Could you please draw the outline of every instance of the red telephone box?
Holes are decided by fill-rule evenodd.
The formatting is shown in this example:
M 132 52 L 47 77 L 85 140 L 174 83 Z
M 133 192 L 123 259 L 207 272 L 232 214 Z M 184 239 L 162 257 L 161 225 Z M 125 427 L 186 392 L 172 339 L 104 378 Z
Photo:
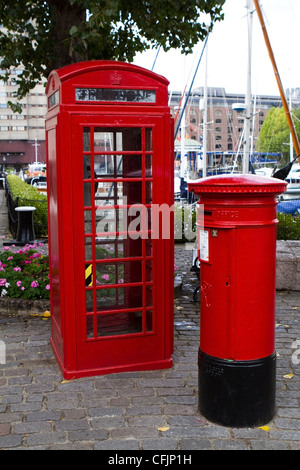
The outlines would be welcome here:
M 189 187 L 199 198 L 199 205 L 204 204 L 204 213 L 198 216 L 201 292 L 199 367 L 199 410 L 209 419 L 220 424 L 237 427 L 247 427 L 265 424 L 272 419 L 275 407 L 276 365 L 275 342 L 275 294 L 276 272 L 276 196 L 284 192 L 286 188 L 286 183 L 274 178 L 265 178 L 253 175 L 223 175 L 190 182 Z
M 114 61 L 90 61 L 67 66 L 50 74 L 47 85 L 48 111 L 46 120 L 49 239 L 52 333 L 51 342 L 65 377 L 69 378 L 125 371 L 167 368 L 172 366 L 173 339 L 173 312 L 174 264 L 172 228 L 168 239 L 154 236 L 151 215 L 153 205 L 173 205 L 173 124 L 168 105 L 168 80 L 154 73 L 136 66 Z

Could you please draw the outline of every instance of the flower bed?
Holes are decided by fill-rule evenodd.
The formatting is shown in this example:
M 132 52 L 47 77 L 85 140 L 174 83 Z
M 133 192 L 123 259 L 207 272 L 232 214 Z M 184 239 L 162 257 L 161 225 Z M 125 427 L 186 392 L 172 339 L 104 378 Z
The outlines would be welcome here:
M 42 299 L 50 299 L 49 270 L 49 258 L 47 253 L 43 253 L 43 244 L 38 245 L 27 245 L 18 250 L 15 246 L 9 247 L 4 247 L 0 253 L 0 297 L 31 299 L 31 300 Z

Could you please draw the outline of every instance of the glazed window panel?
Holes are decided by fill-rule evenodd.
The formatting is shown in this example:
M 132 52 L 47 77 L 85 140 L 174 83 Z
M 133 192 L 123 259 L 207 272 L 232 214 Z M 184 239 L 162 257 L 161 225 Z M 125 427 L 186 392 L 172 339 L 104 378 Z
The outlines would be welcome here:
M 105 336 L 124 335 L 136 333 L 142 333 L 142 311 L 136 311 L 132 312 L 126 312 L 110 314 L 102 315 L 97 315 L 97 337 Z
M 123 184 L 122 182 L 110 182 L 112 181 L 107 182 L 100 181 L 98 184 L 97 192 L 95 195 L 95 205 L 97 206 L 126 205 L 127 203 L 127 198 L 124 193 Z
M 93 312 L 93 290 L 86 290 L 86 312 Z
M 153 135 L 152 128 L 91 126 L 83 128 L 83 177 L 85 256 L 86 324 L 87 339 L 96 340 L 104 336 L 152 333 L 154 324 L 153 309 L 153 272 L 152 259 L 153 253 L 151 219 L 151 206 L 153 199 L 153 147 L 152 143 Z
M 95 170 L 95 178 L 99 179 L 106 178 L 142 178 L 142 155 L 140 154 L 108 155 L 102 154 L 95 154 L 94 160 Z M 150 174 L 152 173 L 151 166 L 151 156 L 147 154 L 147 173 Z
M 124 245 L 122 240 L 112 240 L 112 241 L 105 239 L 106 240 L 101 240 L 97 239 L 96 242 L 95 256 L 96 260 L 101 260 L 115 258 L 124 258 Z
M 109 287 L 105 288 L 97 289 L 97 311 L 113 310 L 120 309 L 143 308 L 143 286 L 127 286 L 125 287 Z
M 114 284 L 133 283 L 141 283 L 143 280 L 142 261 L 138 260 L 134 261 L 128 261 L 113 263 L 114 262 L 106 263 L 96 263 L 96 273 L 97 285 L 101 284 L 104 285 Z

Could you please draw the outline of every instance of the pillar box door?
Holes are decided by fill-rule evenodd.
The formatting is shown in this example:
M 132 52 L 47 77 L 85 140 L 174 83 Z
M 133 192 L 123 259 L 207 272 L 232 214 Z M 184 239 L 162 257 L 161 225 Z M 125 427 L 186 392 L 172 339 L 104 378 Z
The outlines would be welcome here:
M 53 132 L 53 116 L 48 125 L 48 171 L 50 235 L 52 274 L 52 343 L 66 378 L 123 371 L 164 368 L 172 366 L 173 335 L 173 221 L 168 239 L 161 237 L 153 220 L 153 208 L 162 204 L 173 205 L 173 179 L 172 124 L 166 98 L 166 80 L 152 73 L 126 64 L 99 62 L 97 67 L 92 63 L 77 69 L 86 78 L 74 81 L 61 70 L 60 87 L 66 86 L 65 96 L 73 92 L 73 104 L 59 107 L 54 123 L 56 145 L 49 133 Z M 108 94 L 106 79 L 116 74 L 124 85 L 110 85 Z M 145 88 L 151 94 L 150 103 L 145 96 Z M 94 69 L 91 76 L 87 72 L 90 65 Z M 121 101 L 135 97 L 137 101 Z M 97 85 L 95 89 L 95 75 L 97 71 Z

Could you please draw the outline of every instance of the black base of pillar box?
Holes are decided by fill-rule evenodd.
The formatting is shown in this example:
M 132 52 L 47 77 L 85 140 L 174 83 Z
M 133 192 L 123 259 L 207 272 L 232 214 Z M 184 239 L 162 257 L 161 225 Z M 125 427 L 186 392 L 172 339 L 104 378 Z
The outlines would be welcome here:
M 213 357 L 206 354 L 199 350 L 198 362 L 199 368 L 199 412 L 210 421 L 224 426 L 235 427 L 255 427 L 265 425 L 273 419 L 275 412 L 276 366 L 276 357 L 275 353 L 268 357 L 256 360 L 246 361 L 229 361 Z

